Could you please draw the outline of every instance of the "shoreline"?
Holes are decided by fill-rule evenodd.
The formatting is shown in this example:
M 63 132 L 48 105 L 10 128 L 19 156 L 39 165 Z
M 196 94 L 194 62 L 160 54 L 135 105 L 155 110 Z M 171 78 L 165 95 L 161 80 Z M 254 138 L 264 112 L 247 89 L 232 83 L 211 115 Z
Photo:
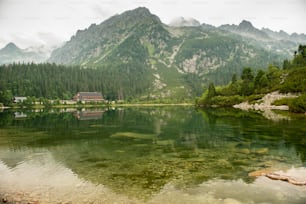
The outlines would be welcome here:
M 9 107 L 1 107 L 0 109 L 4 110 L 5 109 L 39 109 L 58 108 L 90 108 L 109 107 L 143 107 L 166 106 L 192 106 L 195 104 L 191 103 L 155 103 L 133 103 L 129 104 L 128 103 L 124 104 L 90 104 L 74 105 L 76 104 L 70 105 L 56 105 L 47 107 L 42 105 L 36 105 L 28 107 L 13 106 Z
M 277 105 L 272 105 L 273 102 L 284 98 L 294 98 L 298 97 L 298 95 L 292 94 L 281 94 L 277 91 L 266 94 L 260 101 L 260 103 L 250 104 L 246 101 L 239 104 L 234 105 L 233 108 L 242 109 L 240 110 L 247 111 L 251 110 L 260 111 L 264 117 L 270 120 L 276 121 L 285 120 L 290 120 L 290 117 L 284 116 L 280 114 L 273 112 L 273 110 L 289 111 L 289 106 L 285 105 L 275 106 Z
M 281 106 L 273 105 L 272 104 L 274 101 L 286 98 L 295 98 L 299 96 L 291 93 L 287 94 L 282 94 L 278 92 L 280 91 L 276 91 L 266 94 L 260 101 L 260 103 L 250 104 L 249 105 L 248 101 L 237 104 L 232 107 L 247 111 L 250 110 L 255 110 L 264 111 L 264 112 L 268 110 L 280 110 L 289 111 L 289 106 L 285 105 L 279 105 Z

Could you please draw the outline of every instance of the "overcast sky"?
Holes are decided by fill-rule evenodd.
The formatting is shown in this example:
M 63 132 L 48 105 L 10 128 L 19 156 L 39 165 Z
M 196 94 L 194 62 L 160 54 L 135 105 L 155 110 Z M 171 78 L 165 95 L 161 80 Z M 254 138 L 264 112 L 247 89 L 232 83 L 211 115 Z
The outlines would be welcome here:
M 239 24 L 243 19 L 251 21 L 255 27 L 260 28 L 264 27 L 269 28 L 275 31 L 283 30 L 289 33 L 306 33 L 306 0 L 188 0 L 127 0 L 0 0 L 0 48 L 4 47 L 8 42 L 13 42 L 22 48 L 41 45 L 53 46 L 68 40 L 79 29 L 84 29 L 93 23 L 100 23 L 104 20 L 116 14 L 142 6 L 147 7 L 154 14 L 160 17 L 161 21 L 167 24 L 174 18 L 182 16 L 185 17 L 192 17 L 203 23 L 211 24 L 217 26 L 224 24 Z

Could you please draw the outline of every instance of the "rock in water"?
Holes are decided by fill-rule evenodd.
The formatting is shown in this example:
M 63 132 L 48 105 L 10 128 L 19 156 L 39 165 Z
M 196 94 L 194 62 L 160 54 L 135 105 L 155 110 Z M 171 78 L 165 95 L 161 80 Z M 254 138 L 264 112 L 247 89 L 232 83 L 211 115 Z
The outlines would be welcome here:
M 267 168 L 268 169 L 263 169 L 255 171 L 249 173 L 248 176 L 253 177 L 265 176 L 267 174 L 274 172 L 274 170 Z

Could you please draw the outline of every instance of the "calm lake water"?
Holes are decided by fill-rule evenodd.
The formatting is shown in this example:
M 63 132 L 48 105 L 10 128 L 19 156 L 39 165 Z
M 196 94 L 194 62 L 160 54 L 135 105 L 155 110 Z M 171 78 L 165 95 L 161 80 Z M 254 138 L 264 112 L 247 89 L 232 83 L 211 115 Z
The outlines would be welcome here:
M 136 108 L 81 110 L 57 110 L 37 112 L 33 111 L 13 112 L 7 111 L 0 113 L 0 196 L 14 202 L 35 201 L 42 203 L 225 203 L 266 203 L 306 203 L 306 186 L 297 186 L 281 181 L 271 180 L 265 177 L 251 178 L 248 173 L 264 169 L 270 169 L 306 180 L 306 117 L 302 115 L 283 116 L 277 121 L 269 120 L 257 113 L 250 113 L 236 110 L 220 109 L 197 111 L 190 107 L 170 107 L 150 108 Z

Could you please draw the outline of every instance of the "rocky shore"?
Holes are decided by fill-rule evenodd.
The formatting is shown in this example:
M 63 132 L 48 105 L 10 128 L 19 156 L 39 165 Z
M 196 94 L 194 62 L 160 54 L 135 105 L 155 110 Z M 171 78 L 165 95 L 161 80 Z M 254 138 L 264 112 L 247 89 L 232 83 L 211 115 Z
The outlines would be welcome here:
M 234 108 L 238 108 L 242 110 L 247 110 L 245 111 L 252 110 L 261 111 L 263 115 L 264 116 L 268 119 L 270 119 L 276 121 L 285 119 L 289 119 L 288 117 L 277 114 L 272 111 L 273 110 L 289 110 L 289 107 L 286 105 L 277 106 L 272 104 L 274 101 L 279 100 L 285 98 L 295 98 L 299 96 L 291 93 L 286 94 L 282 94 L 277 91 L 271 93 L 270 93 L 269 93 L 264 96 L 259 102 L 254 104 L 250 104 L 247 102 L 240 103 L 233 106 Z
M 277 91 L 274 92 L 270 93 L 269 93 L 264 96 L 259 102 L 260 103 L 250 104 L 248 102 L 244 102 L 233 106 L 234 108 L 238 108 L 244 110 L 251 110 L 249 109 L 256 110 L 264 111 L 267 110 L 289 110 L 289 107 L 285 105 L 280 106 L 272 105 L 273 102 L 284 98 L 295 98 L 299 96 L 297 95 L 289 93 L 287 94 L 282 94 Z
M 18 203 L 23 204 L 35 204 L 42 203 L 36 198 L 37 196 L 35 195 L 27 194 L 23 192 L 17 192 L 13 194 L 6 194 L 8 193 L 1 195 L 0 193 L 0 199 L 1 197 L 0 203 L 16 204 Z

